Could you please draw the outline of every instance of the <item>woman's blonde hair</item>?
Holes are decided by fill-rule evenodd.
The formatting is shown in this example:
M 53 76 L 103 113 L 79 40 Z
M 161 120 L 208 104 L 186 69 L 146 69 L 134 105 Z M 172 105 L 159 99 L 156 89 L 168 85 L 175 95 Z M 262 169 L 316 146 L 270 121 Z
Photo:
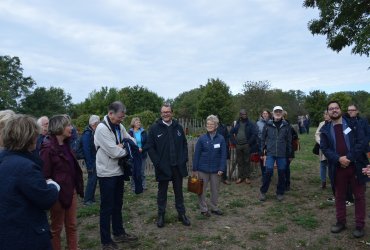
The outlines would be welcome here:
M 40 127 L 37 123 L 35 118 L 31 116 L 25 115 L 17 114 L 10 117 L 7 121 L 3 129 L 1 134 L 4 148 L 14 151 L 28 151 L 32 145 L 36 143 L 36 139 L 40 132 Z
M 136 121 L 140 121 L 140 118 L 139 117 L 136 117 L 132 118 L 130 125 L 132 129 L 133 127 L 134 129 L 135 123 Z
M 64 114 L 60 115 L 56 115 L 52 117 L 49 121 L 48 133 L 51 135 L 62 135 L 65 128 L 66 127 L 69 125 L 71 125 L 71 119 L 68 115 Z

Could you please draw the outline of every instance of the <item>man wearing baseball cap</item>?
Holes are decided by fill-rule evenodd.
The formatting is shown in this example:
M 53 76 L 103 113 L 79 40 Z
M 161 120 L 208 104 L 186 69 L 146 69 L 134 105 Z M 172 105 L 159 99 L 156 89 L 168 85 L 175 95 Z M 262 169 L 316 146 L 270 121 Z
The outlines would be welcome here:
M 276 162 L 278 170 L 278 181 L 276 194 L 279 201 L 283 200 L 284 196 L 285 186 L 285 171 L 287 162 L 287 158 L 291 153 L 292 149 L 292 145 L 291 141 L 292 139 L 290 125 L 283 119 L 283 108 L 280 106 L 275 106 L 273 109 L 273 119 L 267 122 L 263 130 L 261 140 L 261 146 L 260 148 L 262 157 L 266 163 L 266 173 L 262 178 L 263 183 L 260 189 L 260 201 L 265 201 L 267 192 L 270 184 L 274 169 L 274 163 Z

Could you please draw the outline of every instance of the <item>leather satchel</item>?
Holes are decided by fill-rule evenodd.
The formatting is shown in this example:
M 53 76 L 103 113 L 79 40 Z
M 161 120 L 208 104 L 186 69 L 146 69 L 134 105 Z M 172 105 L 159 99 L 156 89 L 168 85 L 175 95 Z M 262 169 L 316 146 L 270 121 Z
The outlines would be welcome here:
M 189 176 L 188 179 L 188 191 L 196 194 L 201 195 L 203 191 L 203 179 L 200 179 L 196 177 L 193 177 Z

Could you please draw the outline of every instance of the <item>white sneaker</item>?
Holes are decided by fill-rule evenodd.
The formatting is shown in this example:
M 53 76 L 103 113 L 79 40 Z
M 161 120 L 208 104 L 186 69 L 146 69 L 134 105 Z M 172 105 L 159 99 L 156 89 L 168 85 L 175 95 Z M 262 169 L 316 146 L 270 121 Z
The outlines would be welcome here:
M 349 207 L 354 205 L 355 204 L 349 201 L 346 201 L 346 207 Z
M 335 198 L 333 197 L 329 197 L 327 200 L 327 202 L 335 202 Z

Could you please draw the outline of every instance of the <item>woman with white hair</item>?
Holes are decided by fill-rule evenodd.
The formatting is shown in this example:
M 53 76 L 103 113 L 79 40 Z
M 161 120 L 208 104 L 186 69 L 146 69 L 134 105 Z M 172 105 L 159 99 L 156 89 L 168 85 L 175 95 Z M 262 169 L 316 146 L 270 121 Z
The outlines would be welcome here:
M 218 193 L 220 178 L 226 170 L 226 157 L 227 155 L 224 137 L 217 133 L 217 129 L 219 121 L 216 115 L 209 115 L 206 120 L 206 127 L 207 133 L 199 137 L 195 147 L 193 162 L 193 171 L 192 175 L 204 180 L 203 181 L 203 191 L 201 195 L 199 195 L 199 207 L 203 216 L 210 217 L 210 213 L 206 201 L 206 194 L 208 183 L 210 183 L 211 197 L 210 205 L 211 213 L 218 215 L 224 215 L 218 207 Z
M 95 201 L 95 192 L 97 184 L 96 161 L 96 149 L 94 143 L 94 135 L 96 128 L 100 122 L 100 117 L 96 115 L 91 115 L 89 119 L 89 125 L 84 129 L 81 140 L 82 140 L 82 148 L 83 150 L 85 163 L 88 175 L 87 183 L 85 191 L 84 201 L 84 205 L 92 205 Z

